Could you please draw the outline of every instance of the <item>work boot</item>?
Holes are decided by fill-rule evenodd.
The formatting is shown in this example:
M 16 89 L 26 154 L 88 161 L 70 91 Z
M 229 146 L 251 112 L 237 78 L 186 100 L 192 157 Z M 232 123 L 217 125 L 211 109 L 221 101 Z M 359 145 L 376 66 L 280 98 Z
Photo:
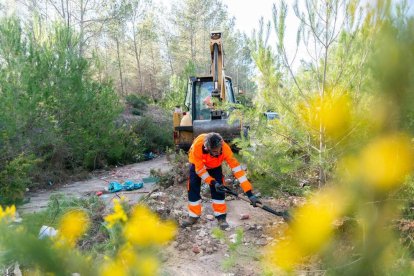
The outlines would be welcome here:
M 218 220 L 218 224 L 221 230 L 225 230 L 225 229 L 229 228 L 229 224 L 227 222 L 225 217 L 221 217 L 217 218 Z
M 197 222 L 199 218 L 197 217 L 188 217 L 188 218 L 183 220 L 180 225 L 182 227 L 180 228 L 185 228 L 190 226 L 196 223 L 197 223 Z

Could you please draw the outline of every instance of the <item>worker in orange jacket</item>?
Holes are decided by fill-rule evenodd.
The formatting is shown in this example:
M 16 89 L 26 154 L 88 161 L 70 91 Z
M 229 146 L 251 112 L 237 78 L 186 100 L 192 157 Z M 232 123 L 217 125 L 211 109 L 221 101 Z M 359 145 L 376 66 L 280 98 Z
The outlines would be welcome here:
M 194 141 L 189 151 L 190 173 L 187 187 L 188 193 L 188 206 L 189 218 L 180 223 L 182 227 L 186 227 L 196 223 L 201 215 L 201 198 L 200 194 L 201 180 L 209 184 L 211 193 L 213 211 L 221 229 L 225 229 L 229 227 L 226 217 L 225 189 L 221 164 L 225 160 L 230 167 L 234 175 L 238 180 L 242 189 L 248 197 L 254 207 L 260 202 L 257 197 L 252 194 L 252 185 L 248 180 L 244 171 L 235 157 L 230 147 L 218 133 L 200 134 Z

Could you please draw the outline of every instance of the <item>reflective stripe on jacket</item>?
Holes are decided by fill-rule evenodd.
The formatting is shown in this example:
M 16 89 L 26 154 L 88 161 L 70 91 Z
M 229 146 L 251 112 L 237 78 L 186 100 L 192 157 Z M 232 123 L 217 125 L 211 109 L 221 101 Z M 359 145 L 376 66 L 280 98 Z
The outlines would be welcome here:
M 210 155 L 208 151 L 204 147 L 204 141 L 207 134 L 201 134 L 194 140 L 192 145 L 189 151 L 189 162 L 195 165 L 195 170 L 198 176 L 206 182 L 206 183 L 210 184 L 213 179 L 206 170 L 221 166 L 222 162 L 226 161 L 232 171 L 234 175 L 238 180 L 244 192 L 252 190 L 252 187 L 246 176 L 245 171 L 241 168 L 240 164 L 234 156 L 232 151 L 230 147 L 227 143 L 223 141 L 222 149 L 221 153 L 218 157 L 214 157 Z

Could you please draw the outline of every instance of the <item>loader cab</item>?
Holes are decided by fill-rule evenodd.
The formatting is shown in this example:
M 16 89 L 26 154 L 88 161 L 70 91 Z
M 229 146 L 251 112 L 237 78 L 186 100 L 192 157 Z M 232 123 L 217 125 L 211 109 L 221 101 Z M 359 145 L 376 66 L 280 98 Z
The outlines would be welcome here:
M 188 84 L 185 105 L 192 116 L 192 120 L 207 120 L 214 119 L 211 114 L 219 102 L 219 98 L 213 96 L 212 92 L 214 89 L 214 85 L 212 77 L 190 77 Z M 233 89 L 232 82 L 230 78 L 226 78 L 226 103 L 236 103 Z M 228 115 L 224 113 L 223 115 L 223 119 L 228 117 Z
M 187 87 L 185 104 L 187 111 L 182 112 L 177 109 L 173 114 L 174 142 L 177 148 L 186 150 L 190 147 L 194 138 L 203 133 L 215 132 L 220 133 L 225 142 L 230 142 L 235 138 L 240 137 L 244 127 L 241 120 L 229 120 L 229 115 L 233 108 L 226 105 L 236 103 L 231 78 L 225 75 L 224 64 L 224 54 L 222 36 L 222 32 L 218 31 L 213 31 L 210 35 L 210 51 L 211 57 L 210 74 L 206 76 L 194 77 L 189 78 Z

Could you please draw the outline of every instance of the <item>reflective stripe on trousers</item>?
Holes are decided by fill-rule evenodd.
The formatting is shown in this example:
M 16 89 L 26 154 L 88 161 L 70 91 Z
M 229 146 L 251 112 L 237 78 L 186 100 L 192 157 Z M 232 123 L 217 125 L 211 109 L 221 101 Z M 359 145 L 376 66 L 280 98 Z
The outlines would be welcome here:
M 188 189 L 188 199 L 189 203 L 188 207 L 189 215 L 192 216 L 201 216 L 201 198 L 200 194 L 201 186 L 201 179 L 196 173 L 194 164 L 190 164 L 189 172 Z M 210 190 L 213 201 L 213 206 L 214 216 L 219 217 L 226 216 L 226 212 L 227 208 L 224 200 L 226 196 L 222 193 L 218 193 L 214 186 L 210 185 Z M 222 170 L 221 166 L 216 168 L 206 170 L 218 183 L 223 183 L 223 177 Z M 195 208 L 195 205 L 190 205 L 190 201 L 193 204 L 200 201 L 199 207 Z

